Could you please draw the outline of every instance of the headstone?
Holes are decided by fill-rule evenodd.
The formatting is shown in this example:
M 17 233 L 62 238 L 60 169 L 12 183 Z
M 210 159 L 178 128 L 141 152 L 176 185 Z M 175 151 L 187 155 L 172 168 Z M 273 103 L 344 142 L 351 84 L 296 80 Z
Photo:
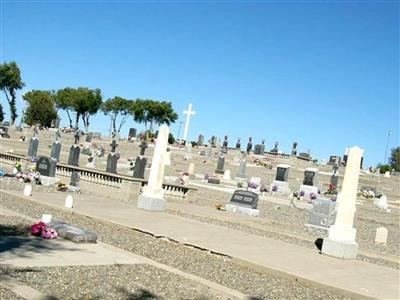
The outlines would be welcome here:
M 54 222 L 49 224 L 51 228 L 55 229 L 58 234 L 59 237 L 78 243 L 96 243 L 97 239 L 97 235 L 95 232 L 80 228 L 66 223 L 60 222 Z
M 117 174 L 117 163 L 119 158 L 119 154 L 117 153 L 109 153 L 108 158 L 107 156 L 106 172 Z
M 242 179 L 246 178 L 246 164 L 245 151 L 242 157 L 239 162 L 239 172 L 236 176 L 237 178 Z
M 390 178 L 390 172 L 388 171 L 386 171 L 384 175 L 384 177 Z
M 246 148 L 246 152 L 249 154 L 252 150 L 253 145 L 252 144 L 252 137 L 249 137 L 248 143 Z
M 186 154 L 185 152 L 184 159 L 186 160 L 190 160 L 192 157 L 192 145 L 191 143 L 187 143 L 186 150 Z
M 91 132 L 87 134 L 86 137 L 85 142 L 90 143 L 92 142 L 93 136 L 93 132 L 92 134 Z
M 68 208 L 73 208 L 73 199 L 72 195 L 67 195 L 66 199 L 65 200 L 65 207 Z
M 206 152 L 205 154 L 205 158 L 207 159 L 211 159 L 212 157 L 212 152 L 213 152 L 212 148 L 212 144 L 210 141 L 207 146 Z
M 231 174 L 230 170 L 226 170 L 224 173 L 223 178 L 225 180 L 231 180 Z
M 304 185 L 313 186 L 314 184 L 314 180 L 316 175 L 318 171 L 318 169 L 312 168 L 306 168 L 304 174 L 303 186 Z
M 78 166 L 79 164 L 80 149 L 79 145 L 74 144 L 74 145 L 71 146 L 69 155 L 68 164 L 74 166 Z
M 8 132 L 9 128 L 9 127 L 4 126 L 0 126 L 0 134 L 1 138 L 10 138 L 10 136 Z
M 140 156 L 144 156 L 145 155 L 145 151 L 147 147 L 148 148 L 147 142 L 143 141 L 142 141 L 140 145 Z
M 55 177 L 56 171 L 57 161 L 53 158 L 44 156 L 40 156 L 37 161 L 36 164 L 36 171 L 39 172 L 40 175 L 50 177 Z
M 61 148 L 61 144 L 59 140 L 60 134 L 58 130 L 56 133 L 55 140 L 52 145 L 50 156 L 51 157 L 55 159 L 57 161 L 61 160 L 60 159 Z
M 345 172 L 341 191 L 338 195 L 337 201 L 338 205 L 336 210 L 337 214 L 334 225 L 330 226 L 328 237 L 324 239 L 322 247 L 322 253 L 344 259 L 355 259 L 358 251 L 358 245 L 355 240 L 357 230 L 353 227 L 355 211 L 356 211 L 356 200 L 358 189 L 360 170 L 360 164 L 363 150 L 358 147 L 353 147 L 349 149 L 347 164 Z
M 258 203 L 258 195 L 254 192 L 243 190 L 236 190 L 233 195 L 229 203 L 225 207 L 226 211 L 227 211 L 243 215 L 252 216 L 259 216 L 259 210 L 257 209 Z
M 183 111 L 183 115 L 184 114 L 188 115 L 186 117 L 185 127 L 184 130 L 183 139 L 186 143 L 187 140 L 187 137 L 189 125 L 190 120 L 191 116 L 196 114 L 197 113 L 193 110 L 192 109 L 192 104 L 189 104 L 188 109 Z
M 270 190 L 271 192 L 280 194 L 285 195 L 289 194 L 290 192 L 289 186 L 288 179 L 289 170 L 290 166 L 285 164 L 278 164 L 277 167 L 275 179 L 271 184 L 270 186 Z
M 272 148 L 270 152 L 277 153 L 278 153 L 278 147 L 279 143 L 276 141 L 275 140 L 274 146 L 273 150 Z
M 32 194 L 32 185 L 28 184 L 25 184 L 23 191 L 23 195 L 27 197 L 31 196 Z
M 28 152 L 27 156 L 32 157 L 36 157 L 37 155 L 38 148 L 39 142 L 38 138 L 35 136 L 31 138 L 29 144 Z
M 226 136 L 224 137 L 223 146 L 223 150 L 226 155 L 228 152 L 228 136 Z
M 300 152 L 299 155 L 300 157 L 305 158 L 310 158 L 310 154 L 305 152 Z
M 339 176 L 332 174 L 330 180 L 330 184 L 335 185 L 333 186 L 338 187 L 338 184 Z
M 204 143 L 204 135 L 202 135 L 200 134 L 198 138 L 197 144 L 198 146 L 202 146 Z
M 194 175 L 195 164 L 194 163 L 190 163 L 188 169 L 188 174 L 190 175 Z
M 294 156 L 298 155 L 297 154 L 297 147 L 298 143 L 296 142 L 294 142 L 292 146 L 292 149 L 291 154 Z
M 262 146 L 261 144 L 257 144 L 256 146 L 255 144 L 254 150 L 254 154 L 257 155 L 262 155 Z
M 239 137 L 235 147 L 238 151 L 239 150 L 241 149 L 241 140 Z
M 263 138 L 260 151 L 261 156 L 262 155 L 264 155 L 265 149 L 265 141 Z
M 305 197 L 310 198 L 313 200 L 315 200 L 318 194 L 319 190 L 317 186 L 315 186 L 314 181 L 315 181 L 315 177 L 318 171 L 318 169 L 314 168 L 306 168 L 304 174 L 304 178 L 303 183 L 300 187 L 299 190 L 304 196 Z
M 216 147 L 217 139 L 217 137 L 216 136 L 212 136 L 211 139 L 211 143 L 212 147 Z
M 46 224 L 49 224 L 52 220 L 52 215 L 50 214 L 42 214 L 41 221 Z
M 329 160 L 327 164 L 330 165 L 340 165 L 341 161 L 341 157 L 339 156 L 333 155 L 335 156 L 330 156 Z
M 324 199 L 320 199 L 318 198 L 312 202 L 313 205 L 309 215 L 309 223 L 308 225 L 316 227 L 323 229 L 327 229 L 334 223 L 335 219 L 335 207 L 336 203 L 332 201 Z
M 74 187 L 79 187 L 80 176 L 79 172 L 72 171 L 71 176 L 70 185 Z
M 220 184 L 220 180 L 219 178 L 211 177 L 209 178 L 208 178 L 207 182 L 209 183 L 216 184 Z
M 164 176 L 167 145 L 168 145 L 169 129 L 166 125 L 161 125 L 159 130 L 155 147 L 147 186 L 143 187 L 143 193 L 139 195 L 137 207 L 143 209 L 147 210 L 158 211 L 165 210 L 166 204 L 165 205 L 164 192 L 162 186 Z
M 220 155 L 218 159 L 217 166 L 217 170 L 216 168 L 215 173 L 220 174 L 224 174 L 224 169 L 225 157 L 222 155 Z
M 138 178 L 144 178 L 145 174 L 145 169 L 147 161 L 147 158 L 142 156 L 138 156 L 135 161 L 135 164 L 133 173 L 133 177 Z
M 88 158 L 88 164 L 87 162 L 86 167 L 90 168 L 94 168 L 95 170 L 96 166 L 96 156 L 92 153 Z
M 388 235 L 388 230 L 384 227 L 378 227 L 376 231 L 375 242 L 375 244 L 378 244 L 386 246 Z
M 128 141 L 132 140 L 131 139 L 136 137 L 137 133 L 137 129 L 135 128 L 130 128 L 129 130 L 128 137 Z

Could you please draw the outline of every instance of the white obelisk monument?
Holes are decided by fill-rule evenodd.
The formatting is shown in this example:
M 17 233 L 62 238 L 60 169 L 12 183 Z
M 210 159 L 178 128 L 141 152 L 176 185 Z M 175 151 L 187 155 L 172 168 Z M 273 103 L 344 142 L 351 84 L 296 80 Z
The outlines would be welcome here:
M 167 163 L 168 157 L 167 150 L 169 131 L 169 127 L 165 125 L 160 126 L 156 142 L 147 186 L 143 187 L 143 192 L 138 198 L 138 202 L 137 207 L 143 209 L 147 210 L 160 211 L 165 210 L 165 206 L 164 192 L 162 186 L 164 175 L 165 164 Z
M 191 116 L 191 115 L 195 115 L 197 113 L 193 110 L 192 109 L 192 104 L 189 104 L 188 109 L 183 111 L 183 115 L 184 114 L 188 115 L 186 117 L 185 127 L 184 129 L 183 140 L 185 141 L 185 145 L 187 141 L 187 136 L 188 132 L 189 124 Z
M 329 231 L 328 238 L 324 239 L 322 247 L 322 253 L 333 256 L 345 259 L 355 259 L 358 251 L 358 245 L 355 240 L 356 236 L 356 230 L 353 226 L 356 209 L 356 198 L 357 194 L 360 170 L 360 163 L 364 150 L 358 147 L 353 147 L 349 149 L 348 158 L 343 181 L 342 189 L 338 196 L 337 205 L 337 213 L 335 223 L 334 225 L 330 226 Z

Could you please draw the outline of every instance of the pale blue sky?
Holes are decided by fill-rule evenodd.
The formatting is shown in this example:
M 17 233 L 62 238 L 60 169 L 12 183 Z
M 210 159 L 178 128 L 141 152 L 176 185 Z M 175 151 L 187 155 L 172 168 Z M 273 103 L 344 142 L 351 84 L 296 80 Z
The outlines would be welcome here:
M 182 111 L 191 102 L 198 113 L 191 120 L 189 135 L 194 140 L 202 132 L 208 139 L 212 135 L 229 136 L 232 146 L 240 136 L 244 145 L 250 135 L 257 144 L 264 138 L 269 150 L 277 140 L 282 150 L 289 153 L 292 142 L 298 141 L 300 151 L 311 150 L 311 154 L 318 158 L 327 158 L 335 154 L 342 155 L 345 147 L 357 145 L 365 149 L 365 166 L 374 165 L 383 160 L 387 133 L 391 129 L 390 147 L 398 146 L 399 138 L 399 2 L 329 1 L 239 1 L 200 2 L 176 1 L 169 2 L 119 1 L 2 1 L 1 62 L 15 60 L 21 69 L 26 91 L 33 89 L 54 89 L 83 86 L 101 89 L 104 97 L 148 98 L 171 101 L 183 121 Z M 110 123 L 101 113 L 91 121 L 91 130 L 106 132 Z M 143 128 L 132 121 L 122 131 L 125 136 L 130 126 Z M 20 92 L 18 102 L 19 114 L 24 106 Z M 178 121 L 171 129 L 176 136 L 179 126 Z M 7 105 L 2 94 L 1 102 L 10 116 Z M 62 124 L 67 125 L 67 118 L 63 116 Z

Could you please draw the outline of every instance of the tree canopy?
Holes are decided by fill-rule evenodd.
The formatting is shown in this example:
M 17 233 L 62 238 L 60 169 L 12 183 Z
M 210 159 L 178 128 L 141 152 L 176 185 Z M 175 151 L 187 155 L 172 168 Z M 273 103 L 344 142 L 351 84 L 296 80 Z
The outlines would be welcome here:
M 29 125 L 33 125 L 38 124 L 45 127 L 50 127 L 52 120 L 57 119 L 57 113 L 55 107 L 54 96 L 54 92 L 48 91 L 37 90 L 33 90 L 28 92 L 23 95 L 23 99 L 27 102 L 28 106 L 25 111 L 24 116 L 24 122 Z
M 400 172 L 400 147 L 396 147 L 391 150 L 391 155 L 389 161 L 389 162 L 391 166 L 395 171 Z
M 21 78 L 21 73 L 19 68 L 15 61 L 8 63 L 4 63 L 0 65 L 0 88 L 4 93 L 8 102 L 10 107 L 11 117 L 11 125 L 14 124 L 17 117 L 16 100 L 16 91 L 23 88 L 24 84 Z
M 173 110 L 171 102 L 150 100 L 137 99 L 136 101 L 132 102 L 131 109 L 134 120 L 139 123 L 144 123 L 146 130 L 152 132 L 154 128 L 154 125 L 160 125 L 165 124 L 169 125 L 175 122 L 178 118 L 178 114 Z
M 130 114 L 130 110 L 132 106 L 133 101 L 118 96 L 109 99 L 103 103 L 101 108 L 105 115 L 109 116 L 111 118 L 112 126 L 112 132 L 119 133 L 123 125 L 127 120 Z M 118 116 L 122 117 L 118 126 L 117 121 Z
M 70 127 L 72 127 L 72 120 L 70 114 L 71 110 L 75 112 L 75 128 L 79 128 L 79 120 L 81 116 L 84 124 L 85 130 L 87 133 L 89 126 L 89 119 L 91 115 L 96 114 L 101 107 L 102 103 L 102 98 L 100 89 L 91 89 L 84 87 L 80 87 L 75 89 L 68 87 L 57 91 L 55 101 L 57 108 L 62 109 L 66 111 L 70 122 Z

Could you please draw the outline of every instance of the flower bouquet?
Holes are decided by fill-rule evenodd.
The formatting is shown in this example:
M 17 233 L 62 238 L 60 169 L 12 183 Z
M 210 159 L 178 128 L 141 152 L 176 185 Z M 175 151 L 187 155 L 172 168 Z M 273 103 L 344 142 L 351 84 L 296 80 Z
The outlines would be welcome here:
M 56 231 L 52 228 L 48 227 L 44 222 L 40 221 L 31 226 L 31 234 L 35 236 L 39 236 L 46 239 L 53 239 L 58 237 L 58 235 Z

